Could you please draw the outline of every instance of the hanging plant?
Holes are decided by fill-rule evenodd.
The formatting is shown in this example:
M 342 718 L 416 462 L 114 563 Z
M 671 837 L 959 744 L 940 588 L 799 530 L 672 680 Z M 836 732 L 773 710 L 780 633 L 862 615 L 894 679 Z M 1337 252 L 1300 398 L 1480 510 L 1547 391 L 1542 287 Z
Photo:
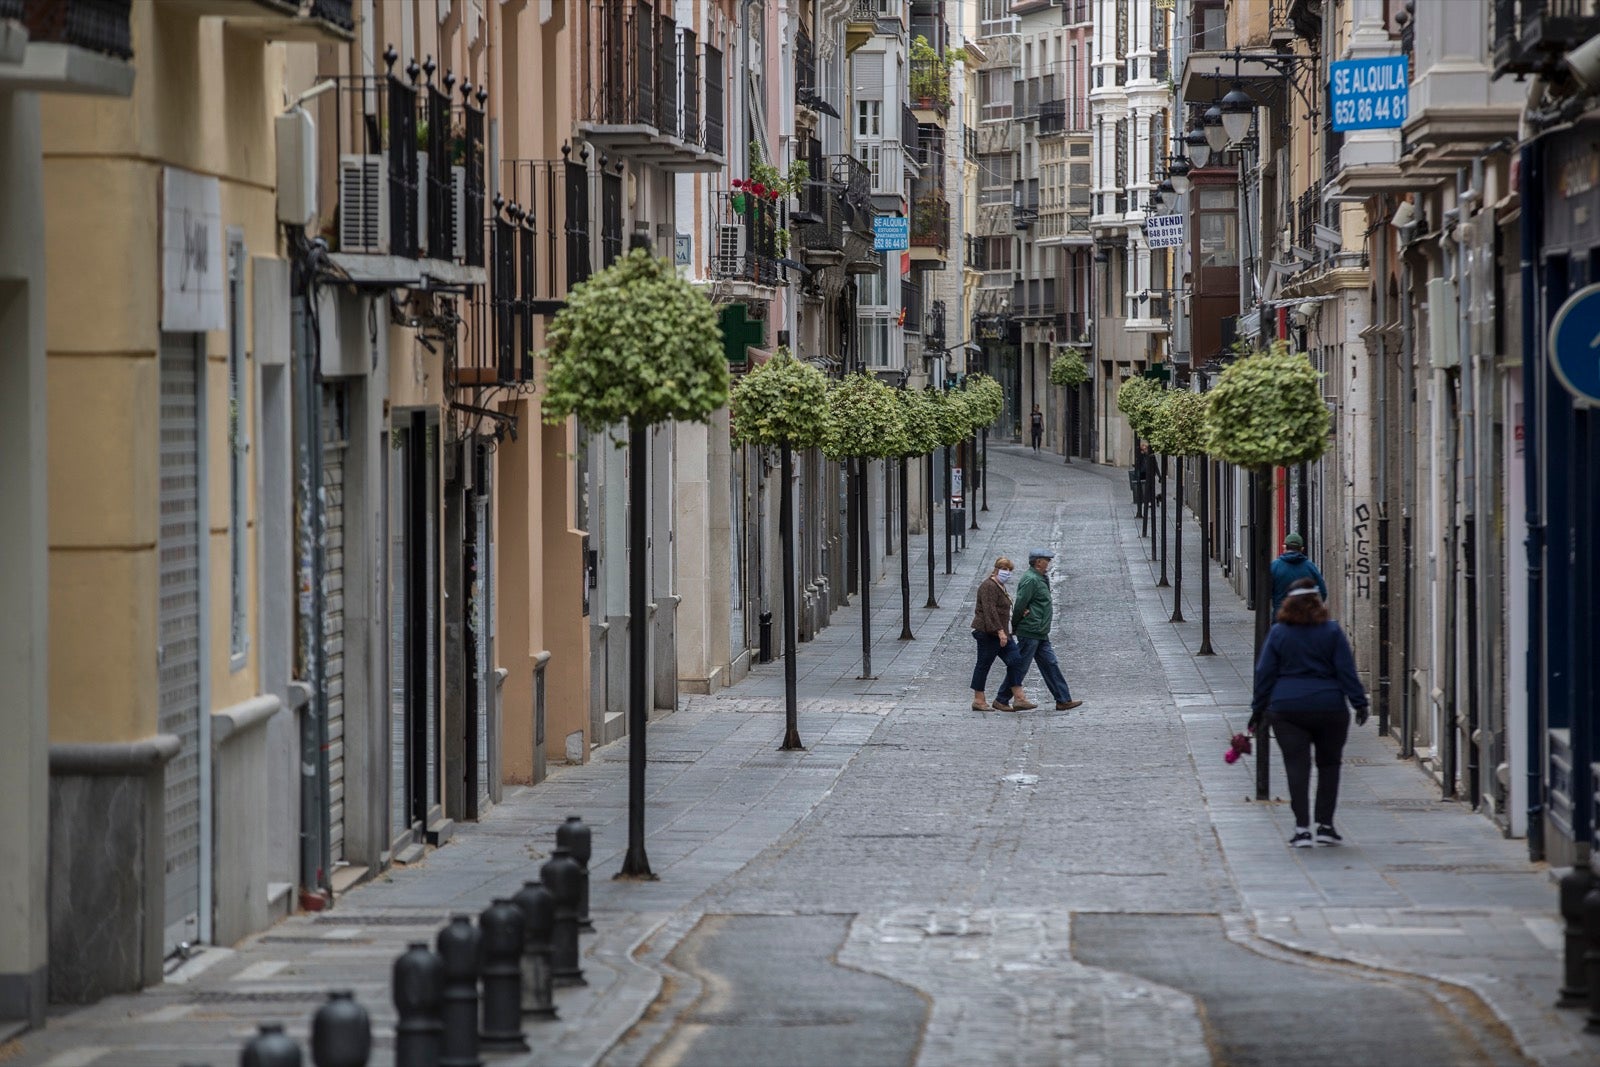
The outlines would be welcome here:
M 1148 437 L 1154 417 L 1153 406 L 1160 403 L 1160 395 L 1164 390 L 1158 381 L 1141 377 L 1133 377 L 1123 381 L 1118 392 L 1117 407 L 1127 418 L 1131 426 L 1140 437 Z
M 1204 421 L 1209 395 L 1182 390 L 1165 390 L 1155 409 L 1155 418 L 1148 435 L 1152 447 L 1156 452 L 1171 456 L 1184 456 L 1204 454 Z
M 901 407 L 904 436 L 904 455 L 909 457 L 925 455 L 938 449 L 942 445 L 940 415 L 934 393 L 920 390 L 896 390 Z
M 788 346 L 780 346 L 771 360 L 746 373 L 734 384 L 731 396 L 732 430 L 735 440 L 763 446 L 787 444 L 797 448 L 805 448 L 820 444 L 828 391 L 828 381 L 820 370 L 794 358 Z
M 1248 469 L 1287 466 L 1316 459 L 1325 451 L 1331 418 L 1321 394 L 1321 376 L 1302 353 L 1291 352 L 1286 342 L 1278 341 L 1269 349 L 1246 357 L 1226 369 L 1211 394 L 1205 416 L 1205 450 L 1217 458 Z
M 992 425 L 1002 412 L 1004 407 L 1004 389 L 997 380 L 983 373 L 975 373 L 968 376 L 964 391 L 972 408 L 975 421 L 974 429 L 980 429 Z
M 803 159 L 794 160 L 786 173 L 764 160 L 760 142 L 752 141 L 749 146 L 748 166 L 750 179 L 742 185 L 764 199 L 776 200 L 799 194 L 810 177 L 809 163 Z M 736 178 L 734 188 L 741 188 L 741 182 Z
M 703 293 L 679 275 L 668 260 L 655 258 L 645 249 L 635 249 L 572 289 L 563 308 L 552 319 L 543 356 L 549 365 L 543 402 L 543 419 L 555 424 L 574 414 L 587 426 L 648 425 L 672 421 L 706 421 L 712 412 L 728 404 L 729 380 L 716 309 Z
M 1082 350 L 1068 347 L 1062 350 L 1051 363 L 1049 371 L 1049 380 L 1052 385 L 1076 389 L 1088 380 L 1088 369 Z
M 854 457 L 871 458 L 890 458 L 904 454 L 904 430 L 901 405 L 894 390 L 871 375 L 855 373 L 837 382 L 828 391 L 821 446 L 825 455 L 836 460 Z

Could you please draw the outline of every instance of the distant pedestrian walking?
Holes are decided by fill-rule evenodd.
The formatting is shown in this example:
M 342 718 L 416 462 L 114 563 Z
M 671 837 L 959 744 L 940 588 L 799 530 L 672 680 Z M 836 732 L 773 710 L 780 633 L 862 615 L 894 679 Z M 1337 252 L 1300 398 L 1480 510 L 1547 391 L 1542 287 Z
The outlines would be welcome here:
M 971 625 L 977 646 L 977 659 L 971 682 L 973 694 L 972 710 L 990 711 L 985 694 L 989 672 L 996 658 L 1001 658 L 1007 680 L 1011 674 L 1011 665 L 1018 653 L 1017 642 L 1010 632 L 1012 600 L 1006 588 L 1012 576 L 1012 561 L 1005 557 L 999 557 L 992 572 L 979 586 L 976 611 Z M 1018 706 L 1029 709 L 1037 706 L 1028 702 L 1019 682 L 1006 690 Z M 1012 710 L 1009 704 L 1003 710 Z
M 1137 514 L 1142 517 L 1148 508 L 1156 502 L 1157 486 L 1160 476 L 1160 464 L 1147 442 L 1140 442 L 1135 461 Z
M 1082 701 L 1073 699 L 1050 642 L 1052 603 L 1050 587 L 1047 576 L 1054 554 L 1045 549 L 1034 549 L 1029 556 L 1029 567 L 1019 582 L 1011 616 L 1012 625 L 1019 648 L 1019 653 L 992 705 L 997 710 L 1026 710 L 1034 705 L 1013 707 L 1004 701 L 1005 691 L 1019 692 L 1030 666 L 1036 662 L 1043 680 L 1054 698 L 1056 710 L 1070 710 L 1081 705 Z
M 1040 451 L 1044 428 L 1044 418 L 1038 405 L 1034 404 L 1032 409 L 1030 420 L 1032 447 L 1035 452 Z
M 1299 533 L 1290 533 L 1285 539 L 1285 551 L 1271 563 L 1272 593 L 1272 618 L 1276 619 L 1289 589 L 1298 580 L 1308 578 L 1313 580 L 1321 598 L 1326 600 L 1328 593 L 1324 578 L 1305 553 L 1305 541 Z
M 1296 827 L 1290 846 L 1299 848 L 1343 843 L 1333 823 L 1338 794 L 1342 753 L 1351 722 L 1346 702 L 1355 708 L 1355 725 L 1364 725 L 1368 717 L 1368 700 L 1357 675 L 1351 645 L 1339 624 L 1332 620 L 1312 578 L 1296 579 L 1284 596 L 1284 604 L 1266 638 L 1255 671 L 1250 729 L 1257 732 L 1263 719 L 1272 727 L 1282 753 Z M 1318 776 L 1314 813 L 1310 809 L 1310 776 L 1313 754 Z M 1314 815 L 1317 827 L 1313 838 L 1311 819 Z

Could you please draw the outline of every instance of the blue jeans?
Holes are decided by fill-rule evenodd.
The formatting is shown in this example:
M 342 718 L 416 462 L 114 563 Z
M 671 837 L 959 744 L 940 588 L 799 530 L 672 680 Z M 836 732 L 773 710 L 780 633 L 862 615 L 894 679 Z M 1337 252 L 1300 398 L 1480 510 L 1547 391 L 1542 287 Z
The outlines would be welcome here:
M 1042 678 L 1057 703 L 1071 702 L 1070 690 L 1049 640 L 1016 636 L 1015 641 L 1020 647 L 1014 666 L 1009 669 L 997 700 L 1008 701 L 1012 687 L 1022 685 L 1031 664 L 1037 662 Z
M 1014 652 L 1015 638 L 1012 639 L 1012 648 L 1008 649 L 1002 648 L 996 635 L 988 632 L 972 631 L 977 644 L 978 659 L 972 676 L 971 691 L 981 693 L 986 689 L 987 679 L 994 661 L 999 657 L 1006 668 L 1005 674 L 1008 678 L 1012 670 L 1010 665 Z

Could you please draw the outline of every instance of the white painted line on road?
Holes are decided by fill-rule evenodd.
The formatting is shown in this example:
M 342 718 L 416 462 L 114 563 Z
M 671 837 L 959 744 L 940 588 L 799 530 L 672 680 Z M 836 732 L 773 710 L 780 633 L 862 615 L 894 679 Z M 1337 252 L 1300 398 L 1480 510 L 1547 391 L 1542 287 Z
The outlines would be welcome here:
M 1552 918 L 1541 916 L 1527 916 L 1522 920 L 1529 930 L 1546 950 L 1557 953 L 1562 952 L 1564 947 L 1564 934 L 1562 925 Z
M 97 1046 L 87 1046 L 65 1051 L 44 1063 L 41 1067 L 87 1067 L 98 1060 L 112 1049 L 107 1047 Z
M 230 949 L 206 946 L 165 976 L 164 983 L 179 985 L 186 984 L 217 964 L 232 957 L 235 953 Z
M 139 1016 L 137 1021 L 147 1023 L 159 1023 L 175 1021 L 186 1017 L 195 1010 L 196 1005 L 190 1004 L 172 1004 Z
M 352 940 L 362 936 L 365 931 L 360 926 L 350 926 L 348 927 L 339 927 L 331 930 L 324 935 L 324 940 Z
M 231 979 L 237 982 L 258 981 L 270 978 L 284 970 L 289 966 L 289 961 L 277 960 L 262 960 L 247 966 Z

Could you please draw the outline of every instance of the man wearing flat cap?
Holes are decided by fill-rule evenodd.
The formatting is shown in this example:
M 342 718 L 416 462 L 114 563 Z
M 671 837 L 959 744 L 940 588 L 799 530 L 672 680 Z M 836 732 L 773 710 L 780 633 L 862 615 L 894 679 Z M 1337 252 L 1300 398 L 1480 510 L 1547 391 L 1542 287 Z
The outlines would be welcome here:
M 1029 566 L 1020 579 L 1013 604 L 1012 631 L 1019 645 L 1019 652 L 991 706 L 996 710 L 1010 711 L 1009 694 L 1022 683 L 1030 666 L 1036 661 L 1042 677 L 1055 700 L 1057 710 L 1072 710 L 1083 702 L 1073 699 L 1050 642 L 1052 602 L 1048 573 L 1054 553 L 1041 547 L 1029 552 Z

